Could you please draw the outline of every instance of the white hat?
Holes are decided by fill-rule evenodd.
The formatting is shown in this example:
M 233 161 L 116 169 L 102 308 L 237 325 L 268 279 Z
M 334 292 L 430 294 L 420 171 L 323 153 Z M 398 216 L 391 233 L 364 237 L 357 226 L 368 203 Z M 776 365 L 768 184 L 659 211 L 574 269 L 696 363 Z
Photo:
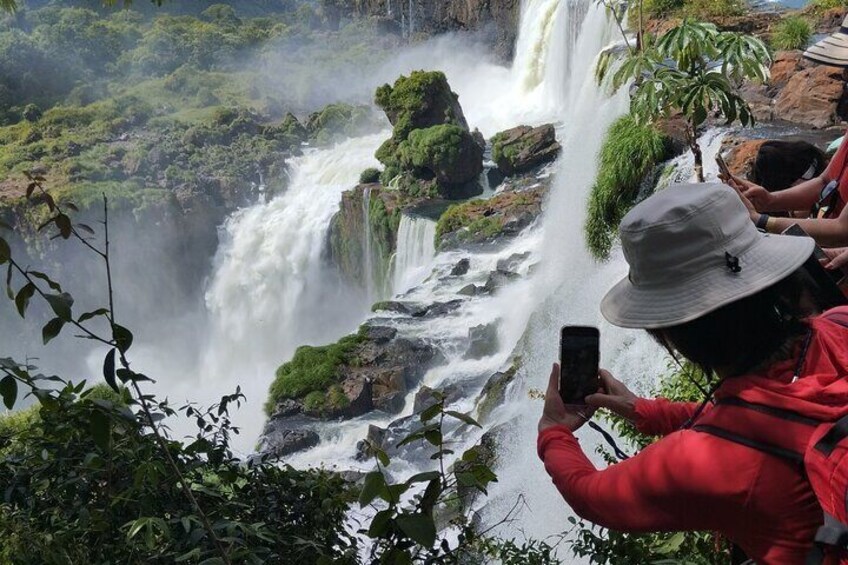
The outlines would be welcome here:
M 848 16 L 845 17 L 839 31 L 818 42 L 806 50 L 803 55 L 807 58 L 818 63 L 839 67 L 848 67 Z
M 601 302 L 601 312 L 610 323 L 621 327 L 650 329 L 671 327 L 699 318 L 721 307 L 771 286 L 796 271 L 812 254 L 815 245 L 811 238 L 760 233 L 751 221 L 747 210 L 733 189 L 720 183 L 674 185 L 641 202 L 626 215 L 620 226 L 622 247 L 630 269 L 629 275 L 610 290 Z

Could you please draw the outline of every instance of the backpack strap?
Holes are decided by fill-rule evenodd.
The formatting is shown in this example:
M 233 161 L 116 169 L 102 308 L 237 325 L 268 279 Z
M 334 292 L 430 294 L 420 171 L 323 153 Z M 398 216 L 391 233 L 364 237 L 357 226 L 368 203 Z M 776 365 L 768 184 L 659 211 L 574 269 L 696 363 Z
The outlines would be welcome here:
M 803 464 L 804 454 L 810 435 L 821 422 L 793 411 L 751 402 L 735 397 L 726 397 L 718 400 L 713 410 L 703 415 L 692 429 L 718 437 L 799 464 Z M 775 420 L 781 420 L 781 425 L 775 425 Z M 750 433 L 754 429 L 758 433 Z
M 805 561 L 805 565 L 819 565 L 824 562 L 826 554 L 826 547 L 835 547 L 843 550 L 848 548 L 848 525 L 841 522 L 826 512 L 824 518 L 824 523 L 818 530 L 814 539 L 814 545 L 812 549 L 808 554 Z

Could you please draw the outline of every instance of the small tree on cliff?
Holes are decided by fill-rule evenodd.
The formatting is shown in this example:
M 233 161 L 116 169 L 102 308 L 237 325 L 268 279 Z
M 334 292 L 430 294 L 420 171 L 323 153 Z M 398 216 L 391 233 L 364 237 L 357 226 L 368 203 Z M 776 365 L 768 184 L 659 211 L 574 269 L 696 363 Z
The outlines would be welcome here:
M 631 114 L 641 123 L 650 123 L 679 114 L 685 119 L 687 140 L 695 161 L 695 169 L 699 182 L 704 182 L 702 154 L 698 139 L 702 126 L 711 115 L 724 120 L 728 125 L 738 121 L 745 126 L 753 124 L 754 120 L 748 104 L 738 93 L 738 87 L 743 80 L 763 81 L 767 79 L 770 56 L 767 48 L 761 40 L 749 35 L 719 31 L 715 25 L 687 19 L 655 40 L 646 34 L 635 49 L 629 49 L 616 67 L 608 57 L 598 65 L 598 82 L 607 81 L 614 92 L 632 82 L 631 101 Z

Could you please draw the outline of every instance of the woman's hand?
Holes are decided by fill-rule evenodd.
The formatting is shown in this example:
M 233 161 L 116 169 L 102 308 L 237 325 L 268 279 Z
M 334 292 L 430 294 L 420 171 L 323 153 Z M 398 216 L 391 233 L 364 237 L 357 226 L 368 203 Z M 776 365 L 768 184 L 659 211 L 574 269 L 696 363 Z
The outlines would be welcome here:
M 592 406 L 565 405 L 561 399 L 558 386 L 560 371 L 560 365 L 555 363 L 550 374 L 548 387 L 546 393 L 543 414 L 537 427 L 540 433 L 548 428 L 561 425 L 565 426 L 573 432 L 580 428 L 591 417 L 595 410 Z
M 832 270 L 843 270 L 848 264 L 848 248 L 824 248 L 823 252 L 827 255 L 828 259 L 822 261 L 822 265 L 825 269 Z
M 628 420 L 633 421 L 635 417 L 635 403 L 638 397 L 634 394 L 621 382 L 616 379 L 607 371 L 602 369 L 600 375 L 603 391 L 586 397 L 586 404 L 595 408 L 605 408 Z

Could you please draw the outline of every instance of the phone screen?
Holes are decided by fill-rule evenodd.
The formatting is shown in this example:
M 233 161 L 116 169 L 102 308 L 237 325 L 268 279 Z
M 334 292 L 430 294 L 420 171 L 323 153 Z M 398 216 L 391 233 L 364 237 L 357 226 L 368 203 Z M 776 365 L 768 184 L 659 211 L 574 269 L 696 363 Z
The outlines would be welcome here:
M 561 366 L 559 389 L 561 397 L 566 404 L 584 404 L 585 397 L 598 391 L 600 387 L 598 374 L 599 360 L 599 332 L 597 328 L 585 326 L 567 326 L 562 329 L 560 342 L 561 346 L 560 356 Z

